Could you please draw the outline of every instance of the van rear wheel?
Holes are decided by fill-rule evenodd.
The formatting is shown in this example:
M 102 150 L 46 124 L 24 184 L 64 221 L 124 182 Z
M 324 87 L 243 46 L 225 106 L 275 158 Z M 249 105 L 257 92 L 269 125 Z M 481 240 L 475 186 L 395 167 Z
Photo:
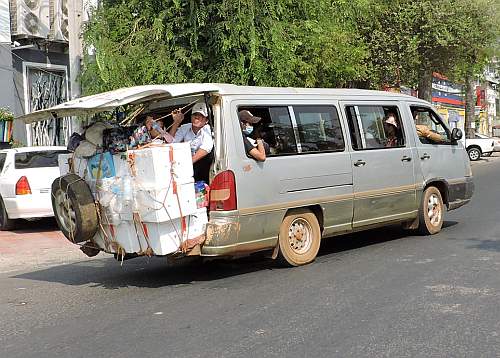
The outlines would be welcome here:
M 289 212 L 285 217 L 280 227 L 279 240 L 279 257 L 281 262 L 290 266 L 298 266 L 310 263 L 315 259 L 319 250 L 321 238 L 320 226 L 316 217 L 310 210 L 304 209 L 300 209 Z
M 444 219 L 444 205 L 440 191 L 435 186 L 430 186 L 424 190 L 419 212 L 419 231 L 425 235 L 432 235 L 437 233 L 441 230 Z

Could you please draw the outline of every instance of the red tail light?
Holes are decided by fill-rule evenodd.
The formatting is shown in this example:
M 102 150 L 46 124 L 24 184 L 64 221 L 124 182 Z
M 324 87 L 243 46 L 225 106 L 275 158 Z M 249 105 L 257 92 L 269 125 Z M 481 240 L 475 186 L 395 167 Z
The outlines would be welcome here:
M 27 176 L 23 176 L 17 181 L 16 186 L 16 195 L 22 195 L 31 194 L 31 191 L 29 183 L 26 177 Z
M 215 176 L 211 183 L 210 188 L 210 211 L 222 211 L 235 210 L 237 209 L 236 192 L 235 179 L 233 171 L 227 170 L 229 171 L 224 171 Z

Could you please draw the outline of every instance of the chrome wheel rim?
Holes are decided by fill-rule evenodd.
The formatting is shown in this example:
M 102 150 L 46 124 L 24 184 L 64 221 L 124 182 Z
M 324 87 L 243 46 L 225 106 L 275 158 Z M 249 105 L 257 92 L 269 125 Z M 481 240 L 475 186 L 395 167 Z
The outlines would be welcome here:
M 54 195 L 55 197 L 55 213 L 59 220 L 60 225 L 66 232 L 71 233 L 75 232 L 76 224 L 76 214 L 67 195 L 68 194 L 59 188 Z
M 294 219 L 290 225 L 288 232 L 288 238 L 290 247 L 295 253 L 299 254 L 303 254 L 307 252 L 310 248 L 312 244 L 312 239 L 313 233 L 312 228 L 308 221 L 302 218 Z
M 477 160 L 479 157 L 479 152 L 476 150 L 471 150 L 469 154 L 470 155 L 470 159 L 473 160 Z
M 427 213 L 429 220 L 430 224 L 434 226 L 438 226 L 440 223 L 442 215 L 442 209 L 440 201 L 437 195 L 435 194 L 431 194 L 428 199 L 427 208 Z

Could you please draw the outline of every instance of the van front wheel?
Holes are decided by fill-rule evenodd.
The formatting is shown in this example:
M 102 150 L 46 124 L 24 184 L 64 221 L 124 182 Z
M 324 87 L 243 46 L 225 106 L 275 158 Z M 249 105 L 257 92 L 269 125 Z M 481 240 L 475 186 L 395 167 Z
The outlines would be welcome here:
M 279 240 L 279 257 L 282 262 L 291 266 L 298 266 L 310 263 L 315 259 L 319 250 L 321 238 L 321 234 L 319 224 L 315 215 L 310 210 L 302 209 L 292 211 L 286 215 L 280 227 Z
M 435 186 L 430 186 L 423 192 L 422 200 L 419 212 L 419 231 L 425 235 L 432 235 L 437 233 L 441 230 L 444 219 L 444 207 L 442 197 L 440 192 Z

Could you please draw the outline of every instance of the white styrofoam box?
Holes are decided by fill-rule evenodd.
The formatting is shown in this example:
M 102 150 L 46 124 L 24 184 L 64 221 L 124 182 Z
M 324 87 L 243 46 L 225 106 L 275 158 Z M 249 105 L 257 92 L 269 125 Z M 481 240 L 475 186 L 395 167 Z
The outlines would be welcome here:
M 205 207 L 201 208 L 198 208 L 195 213 L 194 213 L 188 217 L 187 234 L 187 239 L 192 239 L 201 235 L 205 233 L 206 225 L 208 222 L 208 218 L 207 211 Z
M 197 211 L 194 183 L 191 177 L 189 181 L 182 183 L 177 183 L 177 194 L 174 193 L 174 187 L 173 182 L 166 186 L 149 189 L 148 188 L 136 187 L 134 193 L 136 203 L 141 219 L 146 222 L 163 222 L 183 216 L 194 214 Z
M 129 151 L 129 157 L 133 156 L 135 175 L 141 182 L 144 186 L 155 186 L 162 185 L 169 182 L 173 172 L 176 179 L 183 180 L 187 178 L 193 177 L 193 169 L 191 151 L 189 143 L 174 143 L 161 146 Z M 172 152 L 172 164 L 170 160 L 170 151 Z
M 149 243 L 155 255 L 165 255 L 173 253 L 179 250 L 181 243 L 188 239 L 193 239 L 205 233 L 206 224 L 208 220 L 206 208 L 199 208 L 195 213 L 184 218 L 185 227 L 185 231 L 182 233 L 182 219 L 178 218 L 167 222 L 157 223 L 138 223 L 134 224 L 134 221 L 123 221 L 116 225 L 114 225 L 103 222 L 102 226 L 107 234 L 109 239 L 115 241 L 128 253 L 138 253 L 142 250 L 145 251 Z M 107 249 L 104 243 L 104 236 L 100 229 L 94 238 L 94 242 L 103 249 Z M 108 250 L 115 252 L 111 246 Z
M 144 237 L 140 223 L 134 225 L 134 221 L 124 221 L 117 225 L 109 224 L 103 224 L 102 226 L 108 238 L 108 250 L 112 252 L 116 252 L 113 247 L 113 245 L 109 245 L 110 241 L 115 241 L 124 249 L 126 253 L 138 253 L 147 249 L 148 245 Z M 104 242 L 104 235 L 101 228 L 93 239 L 102 249 L 106 249 L 106 246 Z
M 156 255 L 166 255 L 178 251 L 181 243 L 188 239 L 192 239 L 205 233 L 205 228 L 207 221 L 207 214 L 205 208 L 201 208 L 204 210 L 198 209 L 194 214 L 184 218 L 186 229 L 184 233 L 182 231 L 182 218 L 175 219 L 167 222 L 155 223 L 144 223 L 147 227 L 151 246 Z
M 58 164 L 60 172 L 60 176 L 62 176 L 68 174 L 70 171 L 69 160 L 72 156 L 72 154 L 70 153 L 65 153 L 63 154 L 59 154 L 58 157 Z

